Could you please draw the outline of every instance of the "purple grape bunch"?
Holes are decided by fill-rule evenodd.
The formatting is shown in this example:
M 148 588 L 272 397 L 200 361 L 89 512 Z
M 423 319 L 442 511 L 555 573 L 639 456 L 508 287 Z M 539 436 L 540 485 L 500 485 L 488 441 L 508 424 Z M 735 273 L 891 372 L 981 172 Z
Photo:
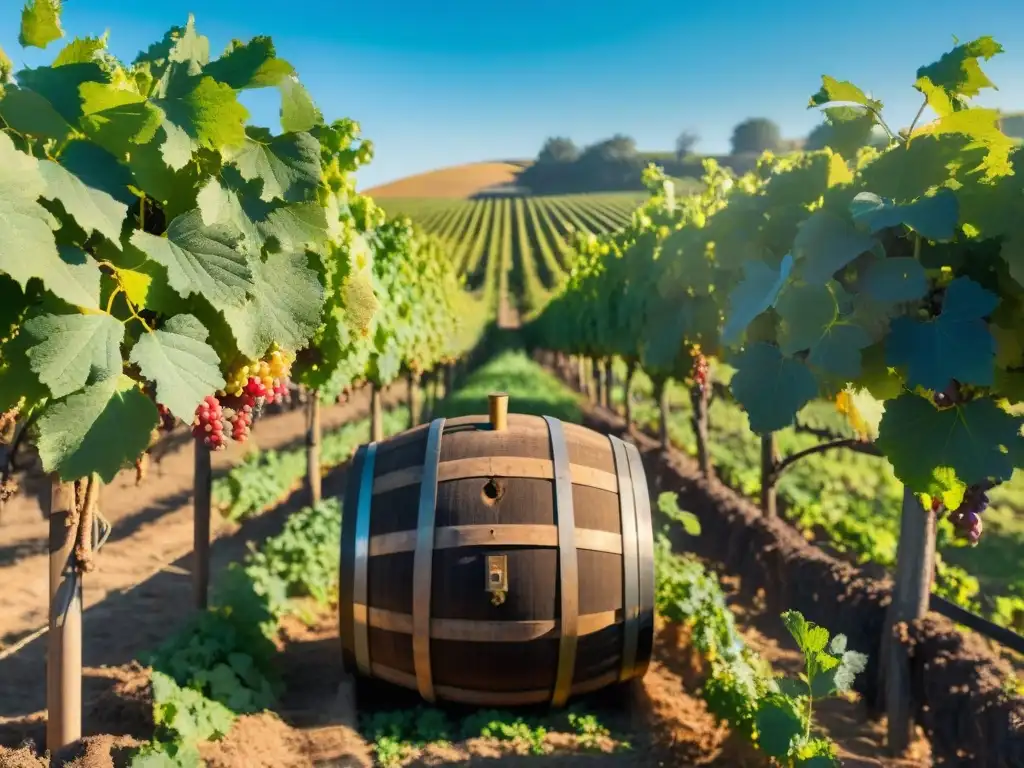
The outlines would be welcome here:
M 960 537 L 965 538 L 972 544 L 976 544 L 980 539 L 983 528 L 981 515 L 988 506 L 990 502 L 987 485 L 973 485 L 966 490 L 962 503 L 956 510 L 950 513 L 950 519 Z

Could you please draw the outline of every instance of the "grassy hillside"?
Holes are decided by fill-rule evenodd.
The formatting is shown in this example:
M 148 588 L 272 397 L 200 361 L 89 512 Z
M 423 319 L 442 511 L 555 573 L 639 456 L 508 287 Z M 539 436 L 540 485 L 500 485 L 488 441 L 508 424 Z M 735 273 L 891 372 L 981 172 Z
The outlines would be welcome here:
M 362 191 L 375 199 L 384 200 L 394 198 L 434 198 L 463 199 L 483 193 L 490 189 L 514 184 L 518 174 L 527 163 L 523 161 L 496 161 L 473 163 L 448 167 L 414 175 Z

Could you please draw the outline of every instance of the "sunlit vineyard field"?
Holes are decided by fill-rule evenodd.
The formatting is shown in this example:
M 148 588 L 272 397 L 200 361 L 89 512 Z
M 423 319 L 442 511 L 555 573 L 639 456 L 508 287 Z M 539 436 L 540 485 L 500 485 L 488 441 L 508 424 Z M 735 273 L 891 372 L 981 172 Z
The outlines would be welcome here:
M 440 237 L 451 250 L 469 289 L 495 295 L 504 280 L 508 280 L 508 293 L 519 299 L 519 308 L 527 313 L 540 307 L 549 293 L 557 287 L 571 265 L 570 243 L 574 232 L 599 234 L 617 229 L 625 223 L 645 194 L 638 193 L 602 193 L 556 196 L 498 196 L 473 199 L 429 198 L 390 198 L 379 201 L 389 214 L 406 214 L 426 230 Z

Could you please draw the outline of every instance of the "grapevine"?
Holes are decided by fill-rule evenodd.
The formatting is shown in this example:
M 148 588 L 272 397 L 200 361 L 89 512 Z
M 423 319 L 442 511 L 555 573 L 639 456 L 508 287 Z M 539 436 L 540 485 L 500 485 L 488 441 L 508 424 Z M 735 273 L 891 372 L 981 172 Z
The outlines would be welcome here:
M 765 436 L 791 425 L 802 407 L 820 395 L 834 399 L 860 433 L 873 440 L 907 488 L 938 501 L 959 533 L 973 543 L 980 537 L 987 492 L 1024 464 L 1023 420 L 1012 408 L 1024 392 L 1024 339 L 1019 314 L 1024 295 L 1024 276 L 1019 271 L 1021 183 L 1013 168 L 1024 161 L 1024 152 L 1000 130 L 997 111 L 972 105 L 972 98 L 991 85 L 980 64 L 1003 50 L 991 37 L 956 46 L 937 63 L 920 69 L 913 84 L 923 102 L 920 118 L 906 132 L 896 133 L 884 122 L 883 105 L 852 84 L 826 76 L 809 102 L 834 122 L 868 117 L 891 138 L 886 150 L 862 149 L 845 157 L 831 149 L 762 157 L 756 169 L 738 178 L 707 161 L 703 192 L 678 202 L 656 186 L 664 182 L 651 172 L 652 197 L 624 231 L 587 243 L 566 286 L 534 328 L 547 347 L 587 355 L 637 356 L 652 378 L 696 375 L 687 351 L 698 343 L 704 355 L 720 357 L 737 370 L 729 385 L 755 432 Z M 621 341 L 606 324 L 628 328 Z

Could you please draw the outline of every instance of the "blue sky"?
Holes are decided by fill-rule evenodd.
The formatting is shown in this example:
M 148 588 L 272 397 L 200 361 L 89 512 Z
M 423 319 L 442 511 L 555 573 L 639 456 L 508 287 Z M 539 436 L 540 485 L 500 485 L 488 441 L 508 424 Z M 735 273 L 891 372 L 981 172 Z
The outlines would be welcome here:
M 1009 110 L 1024 110 L 1024 4 L 1018 0 L 914 0 L 848 3 L 794 0 L 689 3 L 684 1 L 524 0 L 328 2 L 324 0 L 165 0 L 143 3 L 108 0 L 74 0 L 66 5 L 63 23 L 69 35 L 97 35 L 109 28 L 112 52 L 126 60 L 193 12 L 216 52 L 231 39 L 270 33 L 281 56 L 292 62 L 328 117 L 353 116 L 376 145 L 377 159 L 358 176 L 363 187 L 435 168 L 476 160 L 534 157 L 546 136 L 566 134 L 582 145 L 620 131 L 634 137 L 642 149 L 669 149 L 683 128 L 700 134 L 699 152 L 726 152 L 733 125 L 750 116 L 766 116 L 780 124 L 786 136 L 805 135 L 820 118 L 804 107 L 825 73 L 853 81 L 885 102 L 890 123 L 906 125 L 921 102 L 911 87 L 917 66 L 932 62 L 953 45 L 952 36 L 965 40 L 990 33 L 1007 49 L 985 67 L 999 88 L 978 101 Z M 17 44 L 18 11 L 9 6 L 0 24 L 0 43 L 18 66 L 46 63 L 55 51 L 22 50 Z M 278 105 L 272 92 L 245 98 L 257 123 L 275 125 Z

